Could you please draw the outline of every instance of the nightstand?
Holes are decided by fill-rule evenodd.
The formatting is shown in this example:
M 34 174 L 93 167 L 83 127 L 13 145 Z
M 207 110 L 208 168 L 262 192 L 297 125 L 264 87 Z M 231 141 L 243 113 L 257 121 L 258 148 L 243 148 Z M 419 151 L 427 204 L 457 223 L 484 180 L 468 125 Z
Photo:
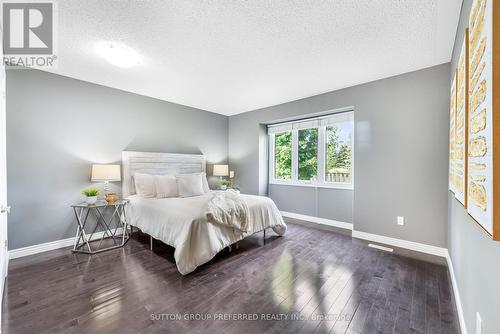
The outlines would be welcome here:
M 89 205 L 84 203 L 72 205 L 76 218 L 77 224 L 77 228 L 73 251 L 77 253 L 94 254 L 113 249 L 123 247 L 130 238 L 130 234 L 128 231 L 128 225 L 126 217 L 125 208 L 129 201 L 127 200 L 120 200 L 110 204 L 105 201 L 100 201 L 93 205 Z M 113 245 L 101 249 L 104 240 L 108 241 L 112 241 Z M 91 228 L 88 219 L 91 214 L 95 219 L 95 224 Z M 108 219 L 105 218 L 108 214 Z

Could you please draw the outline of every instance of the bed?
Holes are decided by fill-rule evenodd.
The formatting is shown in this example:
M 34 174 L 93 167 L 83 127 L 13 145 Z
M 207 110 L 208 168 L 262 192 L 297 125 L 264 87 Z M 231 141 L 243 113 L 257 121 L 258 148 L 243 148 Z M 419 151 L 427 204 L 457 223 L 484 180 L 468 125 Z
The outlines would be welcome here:
M 133 177 L 134 173 L 143 173 L 157 175 L 187 174 L 205 172 L 206 161 L 203 155 L 140 152 L 123 151 L 122 156 L 123 179 L 122 184 L 122 196 L 130 201 L 126 211 L 128 221 L 130 225 L 136 227 L 153 238 L 161 241 L 175 248 L 174 256 L 178 270 L 183 275 L 191 273 L 199 266 L 209 261 L 219 252 L 225 248 L 234 244 L 250 235 L 270 228 L 279 235 L 283 235 L 286 231 L 286 226 L 278 209 L 271 199 L 263 196 L 243 195 L 237 196 L 247 205 L 248 227 L 243 231 L 216 223 L 208 219 L 206 212 L 207 204 L 216 196 L 221 196 L 219 192 L 213 191 L 197 196 L 182 198 L 178 197 L 168 198 L 146 198 L 136 195 Z

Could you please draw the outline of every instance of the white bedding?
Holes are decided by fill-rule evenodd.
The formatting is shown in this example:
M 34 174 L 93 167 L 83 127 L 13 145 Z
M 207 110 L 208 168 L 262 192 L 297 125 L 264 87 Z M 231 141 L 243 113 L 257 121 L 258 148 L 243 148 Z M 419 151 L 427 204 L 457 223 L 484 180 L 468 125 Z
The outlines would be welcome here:
M 175 251 L 174 255 L 179 272 L 184 275 L 193 271 L 199 266 L 209 261 L 222 249 L 254 233 L 270 227 L 279 235 L 283 235 L 286 231 L 286 226 L 278 209 L 272 200 L 266 197 L 247 195 L 241 195 L 249 210 L 249 226 L 247 232 L 241 232 L 236 229 L 207 221 L 206 215 L 208 202 L 213 198 L 215 191 L 203 195 L 185 198 L 145 198 L 134 195 L 128 197 L 130 203 L 127 207 L 127 217 L 130 224 L 137 227 L 154 238 L 174 247 Z

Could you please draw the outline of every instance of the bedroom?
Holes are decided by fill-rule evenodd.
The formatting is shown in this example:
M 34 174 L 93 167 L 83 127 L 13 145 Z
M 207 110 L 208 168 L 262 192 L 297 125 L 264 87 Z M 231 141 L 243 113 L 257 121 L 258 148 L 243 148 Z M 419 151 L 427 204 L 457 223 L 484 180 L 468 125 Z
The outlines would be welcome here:
M 493 93 L 483 98 L 498 106 L 499 32 L 490 44 L 476 38 L 474 19 L 482 15 L 493 33 L 498 31 L 498 0 L 256 1 L 62 1 L 3 1 L 3 99 L 0 121 L 0 225 L 2 289 L 1 331 L 8 333 L 286 332 L 323 333 L 499 333 L 500 217 L 488 220 L 473 211 L 474 205 L 455 187 L 460 163 L 451 159 L 451 120 L 458 120 L 459 104 L 475 103 L 474 95 L 460 99 L 463 54 L 471 56 L 466 68 L 492 69 Z M 477 64 L 464 39 L 480 47 L 492 60 Z M 483 126 L 471 112 L 471 147 Z M 484 154 L 496 163 L 498 144 Z M 471 158 L 470 177 L 483 163 Z M 481 197 L 480 187 L 470 187 L 473 201 Z M 469 74 L 470 85 L 483 83 Z M 495 194 L 500 186 L 496 180 L 490 184 Z M 475 175 L 474 184 L 484 182 Z

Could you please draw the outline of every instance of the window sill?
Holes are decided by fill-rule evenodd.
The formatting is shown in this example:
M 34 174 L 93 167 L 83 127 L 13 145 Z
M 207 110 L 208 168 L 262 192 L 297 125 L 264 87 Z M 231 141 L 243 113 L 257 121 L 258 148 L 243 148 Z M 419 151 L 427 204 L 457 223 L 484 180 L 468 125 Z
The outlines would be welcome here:
M 323 184 L 301 183 L 281 182 L 277 181 L 272 181 L 268 183 L 271 185 L 292 186 L 299 187 L 320 188 L 332 189 L 345 190 L 353 190 L 353 186 L 352 184 L 348 184 L 348 185 L 336 183 L 337 184 Z

